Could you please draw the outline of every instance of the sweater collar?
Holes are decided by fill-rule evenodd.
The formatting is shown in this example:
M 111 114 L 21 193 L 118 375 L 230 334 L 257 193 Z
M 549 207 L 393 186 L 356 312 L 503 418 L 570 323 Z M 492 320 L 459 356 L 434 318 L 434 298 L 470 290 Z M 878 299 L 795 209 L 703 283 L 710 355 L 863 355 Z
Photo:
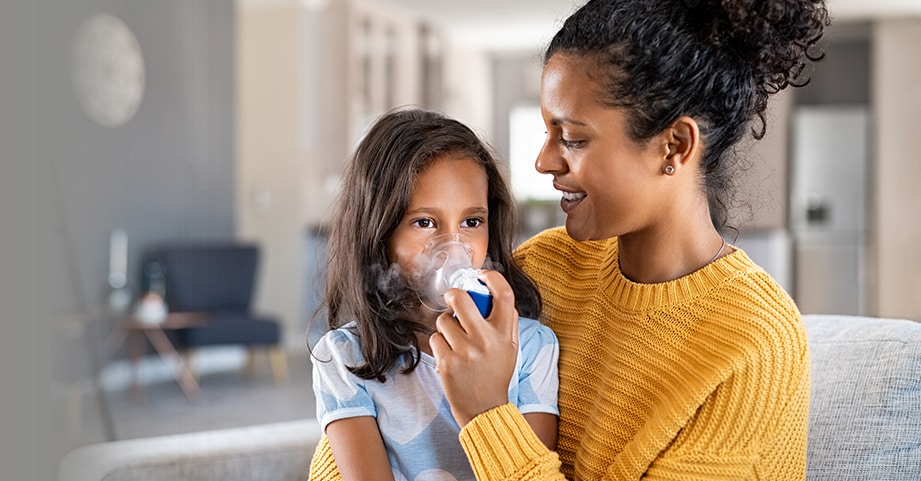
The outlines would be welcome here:
M 687 275 L 667 282 L 651 284 L 637 283 L 626 278 L 620 270 L 618 250 L 616 239 L 610 239 L 605 242 L 608 251 L 599 273 L 599 281 L 603 289 L 610 294 L 615 305 L 627 310 L 640 311 L 688 302 L 705 295 L 738 275 L 758 269 L 744 251 L 732 245 L 733 252 Z

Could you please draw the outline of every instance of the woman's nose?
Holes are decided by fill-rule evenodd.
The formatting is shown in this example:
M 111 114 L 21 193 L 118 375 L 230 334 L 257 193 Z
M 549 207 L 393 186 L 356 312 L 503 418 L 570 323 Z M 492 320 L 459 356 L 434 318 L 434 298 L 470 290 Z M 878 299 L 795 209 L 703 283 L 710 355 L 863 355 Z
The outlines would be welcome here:
M 554 148 L 554 144 L 549 134 L 535 160 L 535 169 L 542 174 L 553 174 L 561 172 L 565 167 L 565 162 L 560 155 L 557 149 Z

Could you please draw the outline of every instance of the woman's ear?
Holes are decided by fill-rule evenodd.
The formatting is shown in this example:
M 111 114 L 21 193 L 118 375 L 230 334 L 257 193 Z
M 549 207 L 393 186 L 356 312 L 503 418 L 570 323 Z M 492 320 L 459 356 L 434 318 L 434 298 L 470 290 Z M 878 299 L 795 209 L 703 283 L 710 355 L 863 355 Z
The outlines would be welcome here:
M 667 151 L 663 170 L 670 175 L 676 173 L 682 168 L 698 160 L 701 143 L 699 126 L 695 120 L 688 116 L 681 116 L 672 123 L 664 132 Z

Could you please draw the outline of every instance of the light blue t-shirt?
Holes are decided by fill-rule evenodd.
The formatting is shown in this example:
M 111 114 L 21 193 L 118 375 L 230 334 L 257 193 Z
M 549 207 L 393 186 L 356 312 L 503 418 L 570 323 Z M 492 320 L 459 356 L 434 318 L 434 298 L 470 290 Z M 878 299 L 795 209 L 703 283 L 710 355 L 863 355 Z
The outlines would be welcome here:
M 350 417 L 371 416 L 376 418 L 396 481 L 434 481 L 475 480 L 458 438 L 460 430 L 452 415 L 432 356 L 422 353 L 418 366 L 409 374 L 400 373 L 402 359 L 387 373 L 385 382 L 361 379 L 350 372 L 346 367 L 364 363 L 353 324 L 327 332 L 314 347 L 313 386 L 317 401 L 317 417 L 323 429 L 331 422 Z M 519 323 L 519 355 L 509 388 L 509 400 L 523 413 L 550 413 L 558 416 L 558 341 L 552 330 L 532 319 L 520 318 Z

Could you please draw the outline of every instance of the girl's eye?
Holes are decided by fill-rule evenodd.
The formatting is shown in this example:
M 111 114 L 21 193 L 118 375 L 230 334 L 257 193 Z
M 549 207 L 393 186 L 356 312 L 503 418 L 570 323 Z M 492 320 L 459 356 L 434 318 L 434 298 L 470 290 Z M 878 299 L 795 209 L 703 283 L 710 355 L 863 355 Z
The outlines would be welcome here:
M 426 229 L 433 228 L 435 224 L 433 220 L 428 218 L 421 218 L 423 219 L 418 219 L 412 222 L 412 224 L 418 227 Z
M 484 220 L 480 218 L 469 218 L 463 221 L 463 227 L 472 228 L 478 227 L 484 224 Z

